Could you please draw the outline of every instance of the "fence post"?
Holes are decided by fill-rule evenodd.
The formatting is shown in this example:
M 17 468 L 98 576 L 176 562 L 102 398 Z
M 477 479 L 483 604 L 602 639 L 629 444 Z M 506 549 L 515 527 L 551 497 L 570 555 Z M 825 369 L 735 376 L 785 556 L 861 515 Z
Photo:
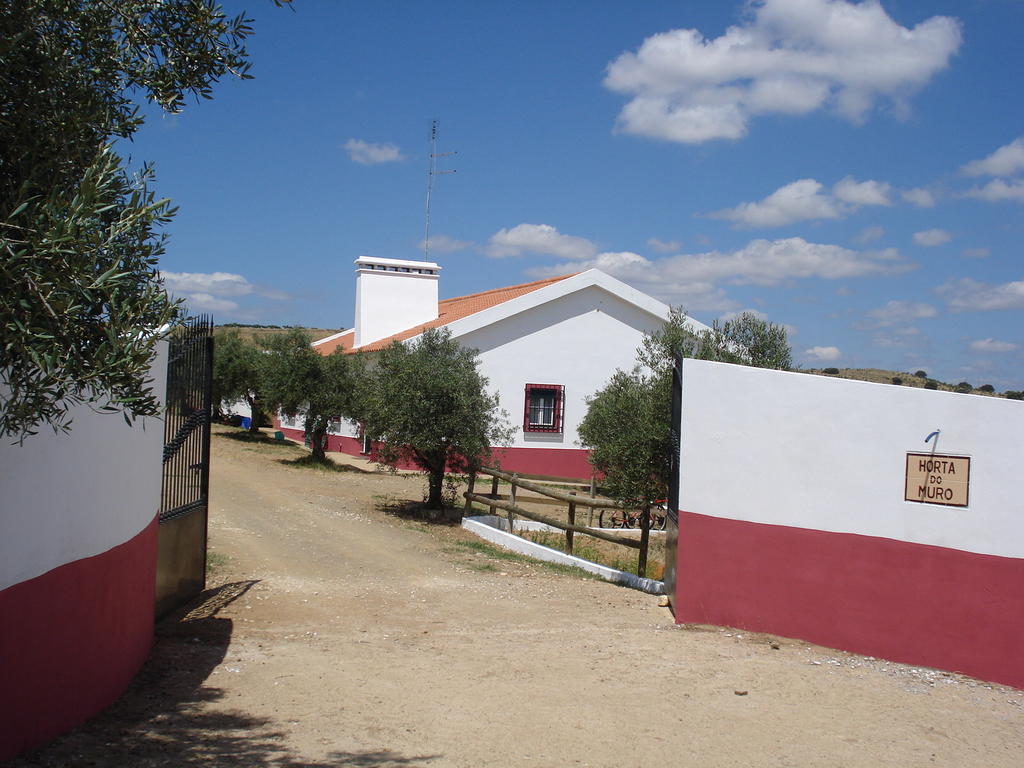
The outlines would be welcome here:
M 570 529 L 566 529 L 565 533 L 566 537 L 566 549 L 568 554 L 573 554 L 574 536 L 574 531 Z M 575 502 L 570 502 L 568 506 L 568 521 L 570 525 L 575 525 L 576 519 L 576 507 Z M 576 493 L 575 491 L 570 493 L 575 497 Z
M 641 538 L 638 562 L 637 575 L 641 577 L 646 577 L 646 571 L 649 541 L 650 521 L 650 507 L 646 506 L 643 510 L 640 517 L 641 529 Z
M 498 485 L 499 481 L 496 476 L 492 476 L 491 490 L 490 494 L 492 498 L 497 498 Z M 495 506 L 490 505 L 488 515 L 497 515 L 497 510 Z
M 596 497 L 596 483 L 595 478 L 592 474 L 590 481 L 590 497 L 592 498 Z M 593 525 L 594 507 L 589 507 L 588 527 L 592 527 Z
M 470 470 L 468 481 L 467 493 L 471 494 L 474 492 L 476 476 L 476 470 Z M 466 497 L 464 509 L 464 515 L 472 510 L 472 501 Z
M 510 494 L 510 501 L 513 506 L 516 505 L 517 487 L 518 473 L 513 473 Z M 507 513 L 509 529 L 509 533 L 514 533 L 514 513 L 509 509 Z

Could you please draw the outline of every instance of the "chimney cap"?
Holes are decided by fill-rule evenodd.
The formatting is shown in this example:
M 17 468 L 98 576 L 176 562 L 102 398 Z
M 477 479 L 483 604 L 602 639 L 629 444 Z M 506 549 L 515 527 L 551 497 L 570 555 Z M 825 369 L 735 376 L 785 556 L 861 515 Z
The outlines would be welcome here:
M 422 274 L 437 274 L 441 268 L 438 263 L 415 260 L 406 260 L 361 256 L 354 261 L 357 271 L 367 270 L 372 271 L 405 272 L 404 273 L 414 272 Z

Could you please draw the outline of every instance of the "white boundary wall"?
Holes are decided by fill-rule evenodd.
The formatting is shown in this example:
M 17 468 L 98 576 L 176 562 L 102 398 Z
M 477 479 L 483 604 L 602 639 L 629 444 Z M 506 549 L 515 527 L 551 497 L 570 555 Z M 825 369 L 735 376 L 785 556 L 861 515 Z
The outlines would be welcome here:
M 483 515 L 463 519 L 462 527 L 482 538 L 505 549 L 536 559 L 577 568 L 598 576 L 602 579 L 652 594 L 660 595 L 664 593 L 664 583 L 654 579 L 643 577 L 586 560 L 528 540 L 507 531 L 507 520 L 493 515 Z M 523 521 L 517 520 L 514 527 L 518 530 L 546 530 L 562 532 L 559 529 L 532 521 Z
M 18 446 L 0 442 L 0 590 L 35 577 L 66 563 L 103 553 L 135 536 L 154 520 L 160 501 L 163 420 L 152 418 L 137 421 L 130 428 L 120 414 L 100 414 L 84 406 L 74 409 L 71 433 L 57 435 L 47 426 Z M 153 365 L 156 395 L 163 401 L 166 381 L 167 343 L 162 342 Z
M 703 515 L 833 532 L 854 533 L 1011 558 L 1024 558 L 1024 496 L 1020 484 L 1021 447 L 1024 442 L 1024 403 L 997 398 L 934 391 L 751 368 L 686 359 L 683 363 L 682 447 L 679 509 Z M 969 507 L 950 507 L 904 501 L 905 457 L 908 452 L 930 453 L 971 456 Z M 938 440 L 925 444 L 926 436 L 939 429 Z

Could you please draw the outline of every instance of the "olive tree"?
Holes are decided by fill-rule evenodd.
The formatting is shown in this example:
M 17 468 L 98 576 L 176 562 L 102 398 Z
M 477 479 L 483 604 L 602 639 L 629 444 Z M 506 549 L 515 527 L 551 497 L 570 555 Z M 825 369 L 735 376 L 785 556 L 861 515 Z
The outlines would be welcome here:
M 249 65 L 244 43 L 252 28 L 244 15 L 229 20 L 210 0 L 21 0 L 0 3 L 0 279 L 5 288 L 0 294 L 0 435 L 23 439 L 45 424 L 67 431 L 72 406 L 85 402 L 132 417 L 157 413 L 159 405 L 147 376 L 160 330 L 175 319 L 179 309 L 163 289 L 156 265 L 165 243 L 159 229 L 170 220 L 174 210 L 151 190 L 152 170 L 145 166 L 133 173 L 124 167 L 111 142 L 131 137 L 143 123 L 140 101 L 149 101 L 172 113 L 180 110 L 188 97 L 211 98 L 213 85 L 226 74 L 246 78 Z
M 499 407 L 498 397 L 486 391 L 487 380 L 478 370 L 477 351 L 459 346 L 446 329 L 428 329 L 419 338 L 409 342 L 395 342 L 378 353 L 368 366 L 360 384 L 358 415 L 368 435 L 381 442 L 376 454 L 382 463 L 392 466 L 405 462 L 414 464 L 427 475 L 428 490 L 427 507 L 442 508 L 446 472 L 464 472 L 478 467 L 490 458 L 491 446 L 508 443 L 512 431 Z
M 671 405 L 671 374 L 645 372 L 638 368 L 631 372 L 616 371 L 607 385 L 588 401 L 588 410 L 578 429 L 580 442 L 591 450 L 589 459 L 594 469 L 603 474 L 602 487 L 609 496 L 637 508 L 646 509 L 657 500 L 666 498 L 668 489 L 668 470 L 671 460 L 670 420 L 671 408 L 665 408 L 666 401 Z
M 311 337 L 301 329 L 295 328 L 283 334 L 273 336 L 266 342 L 264 354 L 260 355 L 260 381 L 265 404 L 291 418 L 301 415 L 304 420 L 304 429 L 310 441 L 313 461 L 326 462 L 325 443 L 330 420 L 351 416 L 354 409 L 355 380 L 358 361 L 338 350 L 327 356 L 321 355 L 310 346 Z
M 214 350 L 213 383 L 215 403 L 234 402 L 244 400 L 251 409 L 250 432 L 257 432 L 263 404 L 261 374 L 261 351 L 256 344 L 243 339 L 237 330 L 232 330 L 217 336 Z
M 667 495 L 672 453 L 671 428 L 672 367 L 677 356 L 742 364 L 758 367 L 789 369 L 792 359 L 785 329 L 746 312 L 733 320 L 703 330 L 691 324 L 685 312 L 673 307 L 665 324 L 657 330 L 645 334 L 637 353 L 637 366 L 630 372 L 616 371 L 607 385 L 587 400 L 588 410 L 579 428 L 580 443 L 590 450 L 590 460 L 595 469 L 604 475 L 603 486 L 611 497 L 642 508 Z

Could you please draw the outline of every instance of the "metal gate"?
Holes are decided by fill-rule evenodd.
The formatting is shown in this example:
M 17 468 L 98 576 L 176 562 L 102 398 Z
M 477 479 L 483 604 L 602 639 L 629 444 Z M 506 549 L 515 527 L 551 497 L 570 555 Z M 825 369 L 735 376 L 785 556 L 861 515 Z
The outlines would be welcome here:
M 666 548 L 663 581 L 665 585 L 665 592 L 674 611 L 675 586 L 678 532 L 678 520 L 680 485 L 680 468 L 682 388 L 682 357 L 676 357 L 673 366 L 671 424 L 670 486 L 666 522 Z
M 213 323 L 209 315 L 190 319 L 173 331 L 169 341 L 162 479 L 156 590 L 156 615 L 160 617 L 199 594 L 205 587 L 209 475 L 210 427 L 213 362 Z

